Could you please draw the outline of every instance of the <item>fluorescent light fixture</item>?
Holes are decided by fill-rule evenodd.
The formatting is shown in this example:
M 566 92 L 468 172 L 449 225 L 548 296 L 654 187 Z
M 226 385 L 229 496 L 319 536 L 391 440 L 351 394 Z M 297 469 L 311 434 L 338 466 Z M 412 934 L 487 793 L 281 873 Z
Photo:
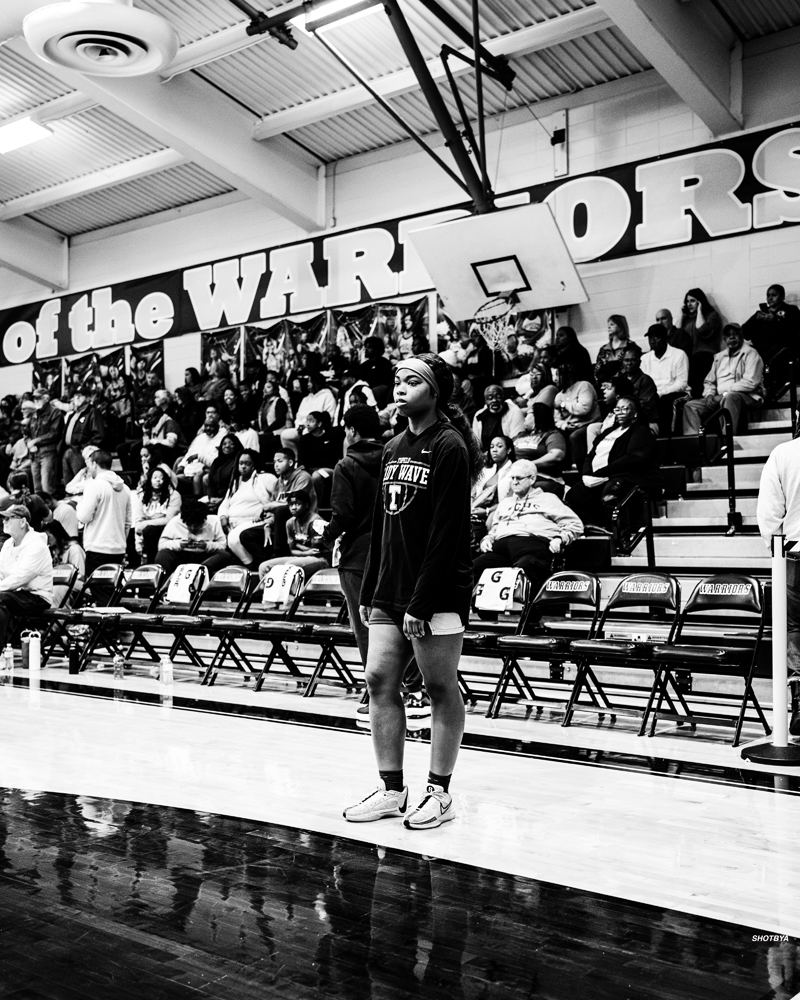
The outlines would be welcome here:
M 0 154 L 4 154 L 43 139 L 53 134 L 52 130 L 35 122 L 28 116 L 3 125 L 0 121 Z
M 345 23 L 380 10 L 383 5 L 377 0 L 330 0 L 330 2 L 320 4 L 294 19 L 290 22 L 299 28 L 308 32 L 319 30 L 335 25 L 339 26 Z

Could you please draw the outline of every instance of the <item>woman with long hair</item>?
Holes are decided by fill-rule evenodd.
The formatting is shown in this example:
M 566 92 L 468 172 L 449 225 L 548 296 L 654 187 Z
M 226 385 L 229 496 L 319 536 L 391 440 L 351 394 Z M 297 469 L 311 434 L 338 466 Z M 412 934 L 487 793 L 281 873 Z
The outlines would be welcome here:
M 235 433 L 227 433 L 220 442 L 217 458 L 211 464 L 208 475 L 208 496 L 210 505 L 218 505 L 227 492 L 237 468 L 238 457 L 243 450 L 243 446 Z
M 491 511 L 495 509 L 500 500 L 504 499 L 511 493 L 510 471 L 512 465 L 517 459 L 514 441 L 508 436 L 499 434 L 491 439 L 488 451 L 492 464 L 483 469 L 472 493 L 472 518 L 476 521 L 485 521 Z
M 155 558 L 158 548 L 158 541 L 165 525 L 180 512 L 182 500 L 176 486 L 176 477 L 167 464 L 161 464 L 152 468 L 143 484 L 131 496 L 131 511 L 136 553 L 144 556 L 147 562 L 152 562 Z
M 275 497 L 278 480 L 274 474 L 261 472 L 261 462 L 259 453 L 245 448 L 238 456 L 235 472 L 218 511 L 221 525 L 227 537 L 227 547 L 230 554 L 245 565 L 251 565 L 255 556 L 246 546 L 241 536 L 244 531 L 257 525 L 263 525 L 266 521 L 267 506 Z M 262 545 L 257 553 L 260 558 Z
M 360 615 L 370 632 L 366 676 L 369 693 L 372 737 L 381 783 L 380 788 L 343 812 L 349 822 L 368 822 L 386 817 L 405 816 L 404 825 L 410 829 L 432 829 L 453 818 L 454 808 L 449 787 L 464 728 L 464 704 L 459 689 L 457 671 L 473 586 L 470 552 L 470 490 L 483 463 L 480 448 L 463 413 L 449 404 L 453 388 L 452 371 L 437 354 L 428 353 L 401 361 L 395 370 L 394 397 L 400 412 L 408 419 L 408 429 L 386 444 L 379 479 L 380 487 L 360 602 Z M 408 789 L 402 776 L 406 718 L 400 691 L 403 674 L 413 656 L 420 668 L 431 702 L 431 757 L 427 791 L 415 808 L 407 813 Z
M 576 370 L 578 379 L 592 381 L 594 369 L 588 350 L 580 343 L 576 331 L 571 326 L 563 326 L 556 329 L 553 346 L 556 356 L 556 367 L 560 367 L 567 362 Z
M 516 447 L 518 458 L 532 461 L 536 467 L 536 486 L 563 499 L 565 485 L 562 476 L 567 450 L 567 444 L 564 434 L 554 424 L 554 410 L 543 402 L 531 402 L 526 418 L 527 435 L 516 440 Z
M 699 288 L 692 288 L 686 293 L 682 307 L 681 328 L 691 338 L 692 348 L 690 356 L 689 384 L 693 397 L 698 397 L 702 394 L 705 377 L 711 368 L 715 354 L 722 350 L 722 319 L 717 310 L 712 306 L 703 290 Z

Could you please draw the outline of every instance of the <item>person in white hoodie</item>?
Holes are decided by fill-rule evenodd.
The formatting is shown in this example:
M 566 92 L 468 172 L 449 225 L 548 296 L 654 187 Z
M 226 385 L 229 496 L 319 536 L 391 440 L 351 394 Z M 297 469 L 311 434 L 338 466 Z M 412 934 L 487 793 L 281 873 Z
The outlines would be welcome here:
M 12 504 L 0 513 L 8 538 L 0 550 L 0 649 L 5 645 L 9 627 L 17 615 L 44 610 L 53 604 L 53 566 L 46 538 L 43 534 L 32 530 L 28 508 L 22 504 Z
M 257 469 L 259 462 L 258 454 L 250 450 L 245 450 L 239 456 L 237 468 L 225 497 L 218 510 L 220 523 L 227 536 L 227 547 L 230 553 L 246 566 L 254 562 L 254 557 L 241 541 L 241 535 L 246 529 L 266 521 L 266 506 L 274 500 L 278 483 L 277 477 L 269 473 L 259 473 Z
M 99 449 L 87 461 L 90 479 L 85 486 L 83 495 L 78 502 L 76 510 L 79 521 L 84 525 L 84 547 L 86 554 L 86 571 L 87 577 L 102 563 L 124 563 L 128 535 L 132 522 L 130 491 L 121 478 L 110 469 L 112 460 L 108 452 Z

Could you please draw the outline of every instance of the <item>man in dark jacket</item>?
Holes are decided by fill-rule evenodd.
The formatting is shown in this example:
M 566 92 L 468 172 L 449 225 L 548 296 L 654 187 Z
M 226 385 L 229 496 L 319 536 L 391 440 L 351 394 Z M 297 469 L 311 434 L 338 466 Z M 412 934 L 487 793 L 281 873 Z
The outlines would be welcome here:
M 392 363 L 384 357 L 385 347 L 384 341 L 378 336 L 368 336 L 363 343 L 365 359 L 358 367 L 356 373 L 357 380 L 366 381 L 371 388 L 378 386 L 392 387 L 394 380 L 394 376 Z
M 340 538 L 340 559 L 338 568 L 351 622 L 362 661 L 366 662 L 368 631 L 361 621 L 358 611 L 359 599 L 364 570 L 370 543 L 373 515 L 383 448 L 380 421 L 375 409 L 366 405 L 355 405 L 348 409 L 342 418 L 345 431 L 346 453 L 334 468 L 331 498 L 332 517 L 323 535 L 323 543 L 332 544 Z
M 72 398 L 72 411 L 66 418 L 64 437 L 65 449 L 62 459 L 63 482 L 68 483 L 86 466 L 82 452 L 87 445 L 93 445 L 99 448 L 103 442 L 105 431 L 105 425 L 102 415 L 93 405 L 83 389 L 78 388 Z
M 31 455 L 31 468 L 34 486 L 34 492 L 39 493 L 43 491 L 51 495 L 56 493 L 59 485 L 58 450 L 64 434 L 64 422 L 61 412 L 51 405 L 50 394 L 45 388 L 40 386 L 33 393 L 37 409 L 30 422 L 27 440 L 28 448 Z

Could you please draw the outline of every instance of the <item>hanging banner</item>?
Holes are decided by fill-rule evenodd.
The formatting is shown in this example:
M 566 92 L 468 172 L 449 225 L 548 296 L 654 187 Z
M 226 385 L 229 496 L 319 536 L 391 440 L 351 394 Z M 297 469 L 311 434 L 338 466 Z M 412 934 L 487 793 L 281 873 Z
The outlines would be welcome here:
M 51 361 L 33 363 L 33 388 L 43 387 L 48 390 L 52 398 L 61 398 L 63 387 L 62 359 L 55 359 Z
M 0 366 L 37 361 L 205 331 L 382 301 L 432 290 L 430 278 L 406 240 L 410 232 L 471 213 L 463 203 L 442 210 L 328 235 L 0 311 Z M 575 263 L 617 258 L 800 223 L 800 128 L 792 125 L 749 133 L 669 155 L 603 169 L 592 174 L 562 178 L 507 194 L 549 204 Z
M 97 354 L 93 353 L 88 355 L 83 355 L 73 358 L 68 358 L 65 363 L 66 371 L 66 388 L 65 395 L 69 398 L 79 391 L 86 395 L 90 395 L 96 391 L 102 391 L 102 385 L 99 381 L 99 360 Z
M 204 378 L 218 377 L 214 370 L 219 361 L 228 369 L 220 377 L 231 379 L 236 383 L 239 377 L 240 361 L 242 345 L 242 332 L 240 328 L 204 333 L 201 342 L 202 374 Z
M 129 348 L 130 352 L 129 372 L 135 410 L 138 414 L 150 398 L 155 388 L 164 386 L 164 355 L 163 344 L 135 346 Z

